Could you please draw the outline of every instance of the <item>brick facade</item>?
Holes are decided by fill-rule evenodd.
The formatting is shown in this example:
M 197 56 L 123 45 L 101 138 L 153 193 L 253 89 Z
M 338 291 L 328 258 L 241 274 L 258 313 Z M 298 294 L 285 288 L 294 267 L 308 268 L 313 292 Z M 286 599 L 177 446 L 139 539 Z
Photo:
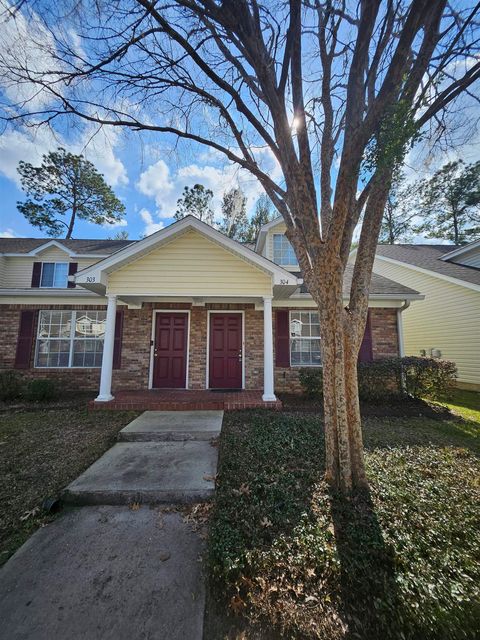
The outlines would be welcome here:
M 397 316 L 397 309 L 393 308 L 371 308 L 370 311 L 372 338 L 372 353 L 375 360 L 388 357 L 399 356 L 399 346 Z M 302 367 L 293 367 L 285 368 L 275 367 L 275 390 L 278 392 L 292 392 L 296 393 L 301 391 L 299 379 L 299 369 Z M 274 336 L 275 334 L 275 312 L 274 314 Z
M 149 379 L 153 314 L 154 309 L 190 310 L 190 329 L 188 383 L 189 389 L 205 389 L 206 383 L 208 311 L 220 310 L 240 310 L 244 311 L 245 359 L 245 389 L 263 389 L 263 311 L 255 309 L 254 304 L 209 304 L 202 306 L 174 303 L 145 303 L 141 309 L 124 309 L 121 357 L 121 368 L 113 371 L 113 391 L 148 389 Z M 0 335 L 0 369 L 14 368 L 21 310 L 29 309 L 105 309 L 105 306 L 83 305 L 2 305 L 0 309 L 2 328 Z M 384 308 L 371 308 L 373 355 L 375 359 L 398 355 L 398 341 L 396 309 Z M 79 389 L 97 391 L 99 386 L 100 370 L 96 368 L 82 369 L 33 369 L 34 351 L 32 347 L 31 368 L 21 372 L 28 377 L 50 378 L 59 381 L 63 389 L 72 390 Z M 298 377 L 299 367 L 283 368 L 275 367 L 275 391 L 300 392 Z M 274 308 L 274 341 L 275 345 L 275 312 Z

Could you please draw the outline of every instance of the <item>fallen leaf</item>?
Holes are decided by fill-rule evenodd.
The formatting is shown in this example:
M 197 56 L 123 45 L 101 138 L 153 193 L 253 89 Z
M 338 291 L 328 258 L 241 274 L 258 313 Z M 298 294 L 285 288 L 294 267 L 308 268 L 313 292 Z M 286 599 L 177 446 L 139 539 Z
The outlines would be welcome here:
M 203 478 L 205 481 L 214 482 L 215 482 L 216 478 L 216 475 L 204 475 Z
M 267 528 L 272 526 L 272 522 L 266 517 L 264 517 L 260 522 L 260 523 L 263 527 Z
M 245 607 L 246 606 L 244 601 L 237 595 L 236 595 L 231 598 L 230 603 L 230 607 L 235 614 L 239 614 Z
M 133 502 L 128 505 L 129 509 L 133 511 L 137 511 L 139 510 L 141 505 L 140 504 L 139 502 Z

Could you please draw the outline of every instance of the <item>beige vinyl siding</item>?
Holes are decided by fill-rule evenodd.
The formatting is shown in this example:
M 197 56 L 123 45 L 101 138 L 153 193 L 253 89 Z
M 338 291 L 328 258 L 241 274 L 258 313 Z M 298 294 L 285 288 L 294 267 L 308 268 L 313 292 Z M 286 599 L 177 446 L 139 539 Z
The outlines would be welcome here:
M 284 222 L 280 221 L 277 225 L 268 231 L 265 243 L 265 247 L 264 254 L 269 260 L 274 261 L 273 248 L 273 236 L 276 234 L 285 234 L 286 230 L 286 226 Z M 281 265 L 284 269 L 298 271 L 298 263 L 293 265 Z
M 272 283 L 271 276 L 195 231 L 188 231 L 109 275 L 107 293 L 130 294 L 148 294 L 234 296 L 242 295 L 247 296 L 272 295 Z
M 416 290 L 426 296 L 424 301 L 413 301 L 410 307 L 402 313 L 405 351 L 406 355 L 419 355 L 422 348 L 430 355 L 430 349 L 440 349 L 443 358 L 457 362 L 459 382 L 480 385 L 480 293 L 426 274 L 420 273 L 406 267 L 389 263 L 376 258 L 374 268 L 375 272 Z
M 43 252 L 36 256 L 14 257 L 4 257 L 5 264 L 3 272 L 2 287 L 7 288 L 30 288 L 31 284 L 33 265 L 34 262 L 77 262 L 79 270 L 91 265 L 98 261 L 98 258 L 88 259 L 81 259 L 71 258 L 68 254 L 57 249 L 53 248 Z
M 480 268 L 480 249 L 478 247 L 467 253 L 467 252 L 452 259 L 451 261 L 460 264 L 471 267 Z
M 5 287 L 4 283 L 6 264 L 6 258 L 2 256 L 0 256 L 0 288 Z

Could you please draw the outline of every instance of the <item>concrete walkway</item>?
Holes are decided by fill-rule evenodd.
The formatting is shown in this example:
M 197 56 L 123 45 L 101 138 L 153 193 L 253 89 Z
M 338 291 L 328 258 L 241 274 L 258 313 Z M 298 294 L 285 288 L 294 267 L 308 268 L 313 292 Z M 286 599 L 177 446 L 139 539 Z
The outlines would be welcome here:
M 0 571 L 0 637 L 12 640 L 114 640 L 201 640 L 203 632 L 204 584 L 202 569 L 203 538 L 176 510 L 152 505 L 178 498 L 181 502 L 192 502 L 210 496 L 214 489 L 213 478 L 216 471 L 216 450 L 208 440 L 220 431 L 223 413 L 218 411 L 209 416 L 194 412 L 176 412 L 176 418 L 157 412 L 146 412 L 121 431 L 120 441 L 67 488 L 66 495 L 70 500 L 99 505 L 71 509 L 54 522 L 36 532 L 6 564 Z M 133 498 L 143 505 L 131 504 Z
M 108 504 L 112 505 L 127 504 L 134 502 L 153 504 L 170 503 L 185 503 L 205 500 L 213 497 L 217 458 L 217 449 L 211 446 L 211 439 L 219 435 L 223 418 L 223 411 L 200 412 L 191 411 L 187 412 L 145 412 L 121 431 L 119 435 L 120 441 L 66 488 L 63 498 L 71 504 L 89 505 Z

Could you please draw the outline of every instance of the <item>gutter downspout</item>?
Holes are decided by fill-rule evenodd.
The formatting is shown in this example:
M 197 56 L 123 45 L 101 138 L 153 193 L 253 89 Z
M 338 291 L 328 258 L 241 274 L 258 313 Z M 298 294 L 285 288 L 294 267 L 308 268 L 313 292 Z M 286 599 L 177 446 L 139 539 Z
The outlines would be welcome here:
M 403 306 L 397 309 L 397 330 L 398 334 L 399 356 L 403 358 L 405 354 L 404 350 L 403 327 L 402 317 L 401 315 L 403 311 L 410 307 L 410 301 L 405 300 Z
M 403 306 L 397 309 L 397 330 L 398 336 L 399 354 L 400 358 L 403 358 L 405 354 L 404 346 L 403 331 L 402 312 L 407 309 L 410 305 L 410 301 L 405 300 Z M 401 384 L 403 393 L 407 392 L 406 391 L 406 383 L 404 374 L 402 369 L 401 378 Z

